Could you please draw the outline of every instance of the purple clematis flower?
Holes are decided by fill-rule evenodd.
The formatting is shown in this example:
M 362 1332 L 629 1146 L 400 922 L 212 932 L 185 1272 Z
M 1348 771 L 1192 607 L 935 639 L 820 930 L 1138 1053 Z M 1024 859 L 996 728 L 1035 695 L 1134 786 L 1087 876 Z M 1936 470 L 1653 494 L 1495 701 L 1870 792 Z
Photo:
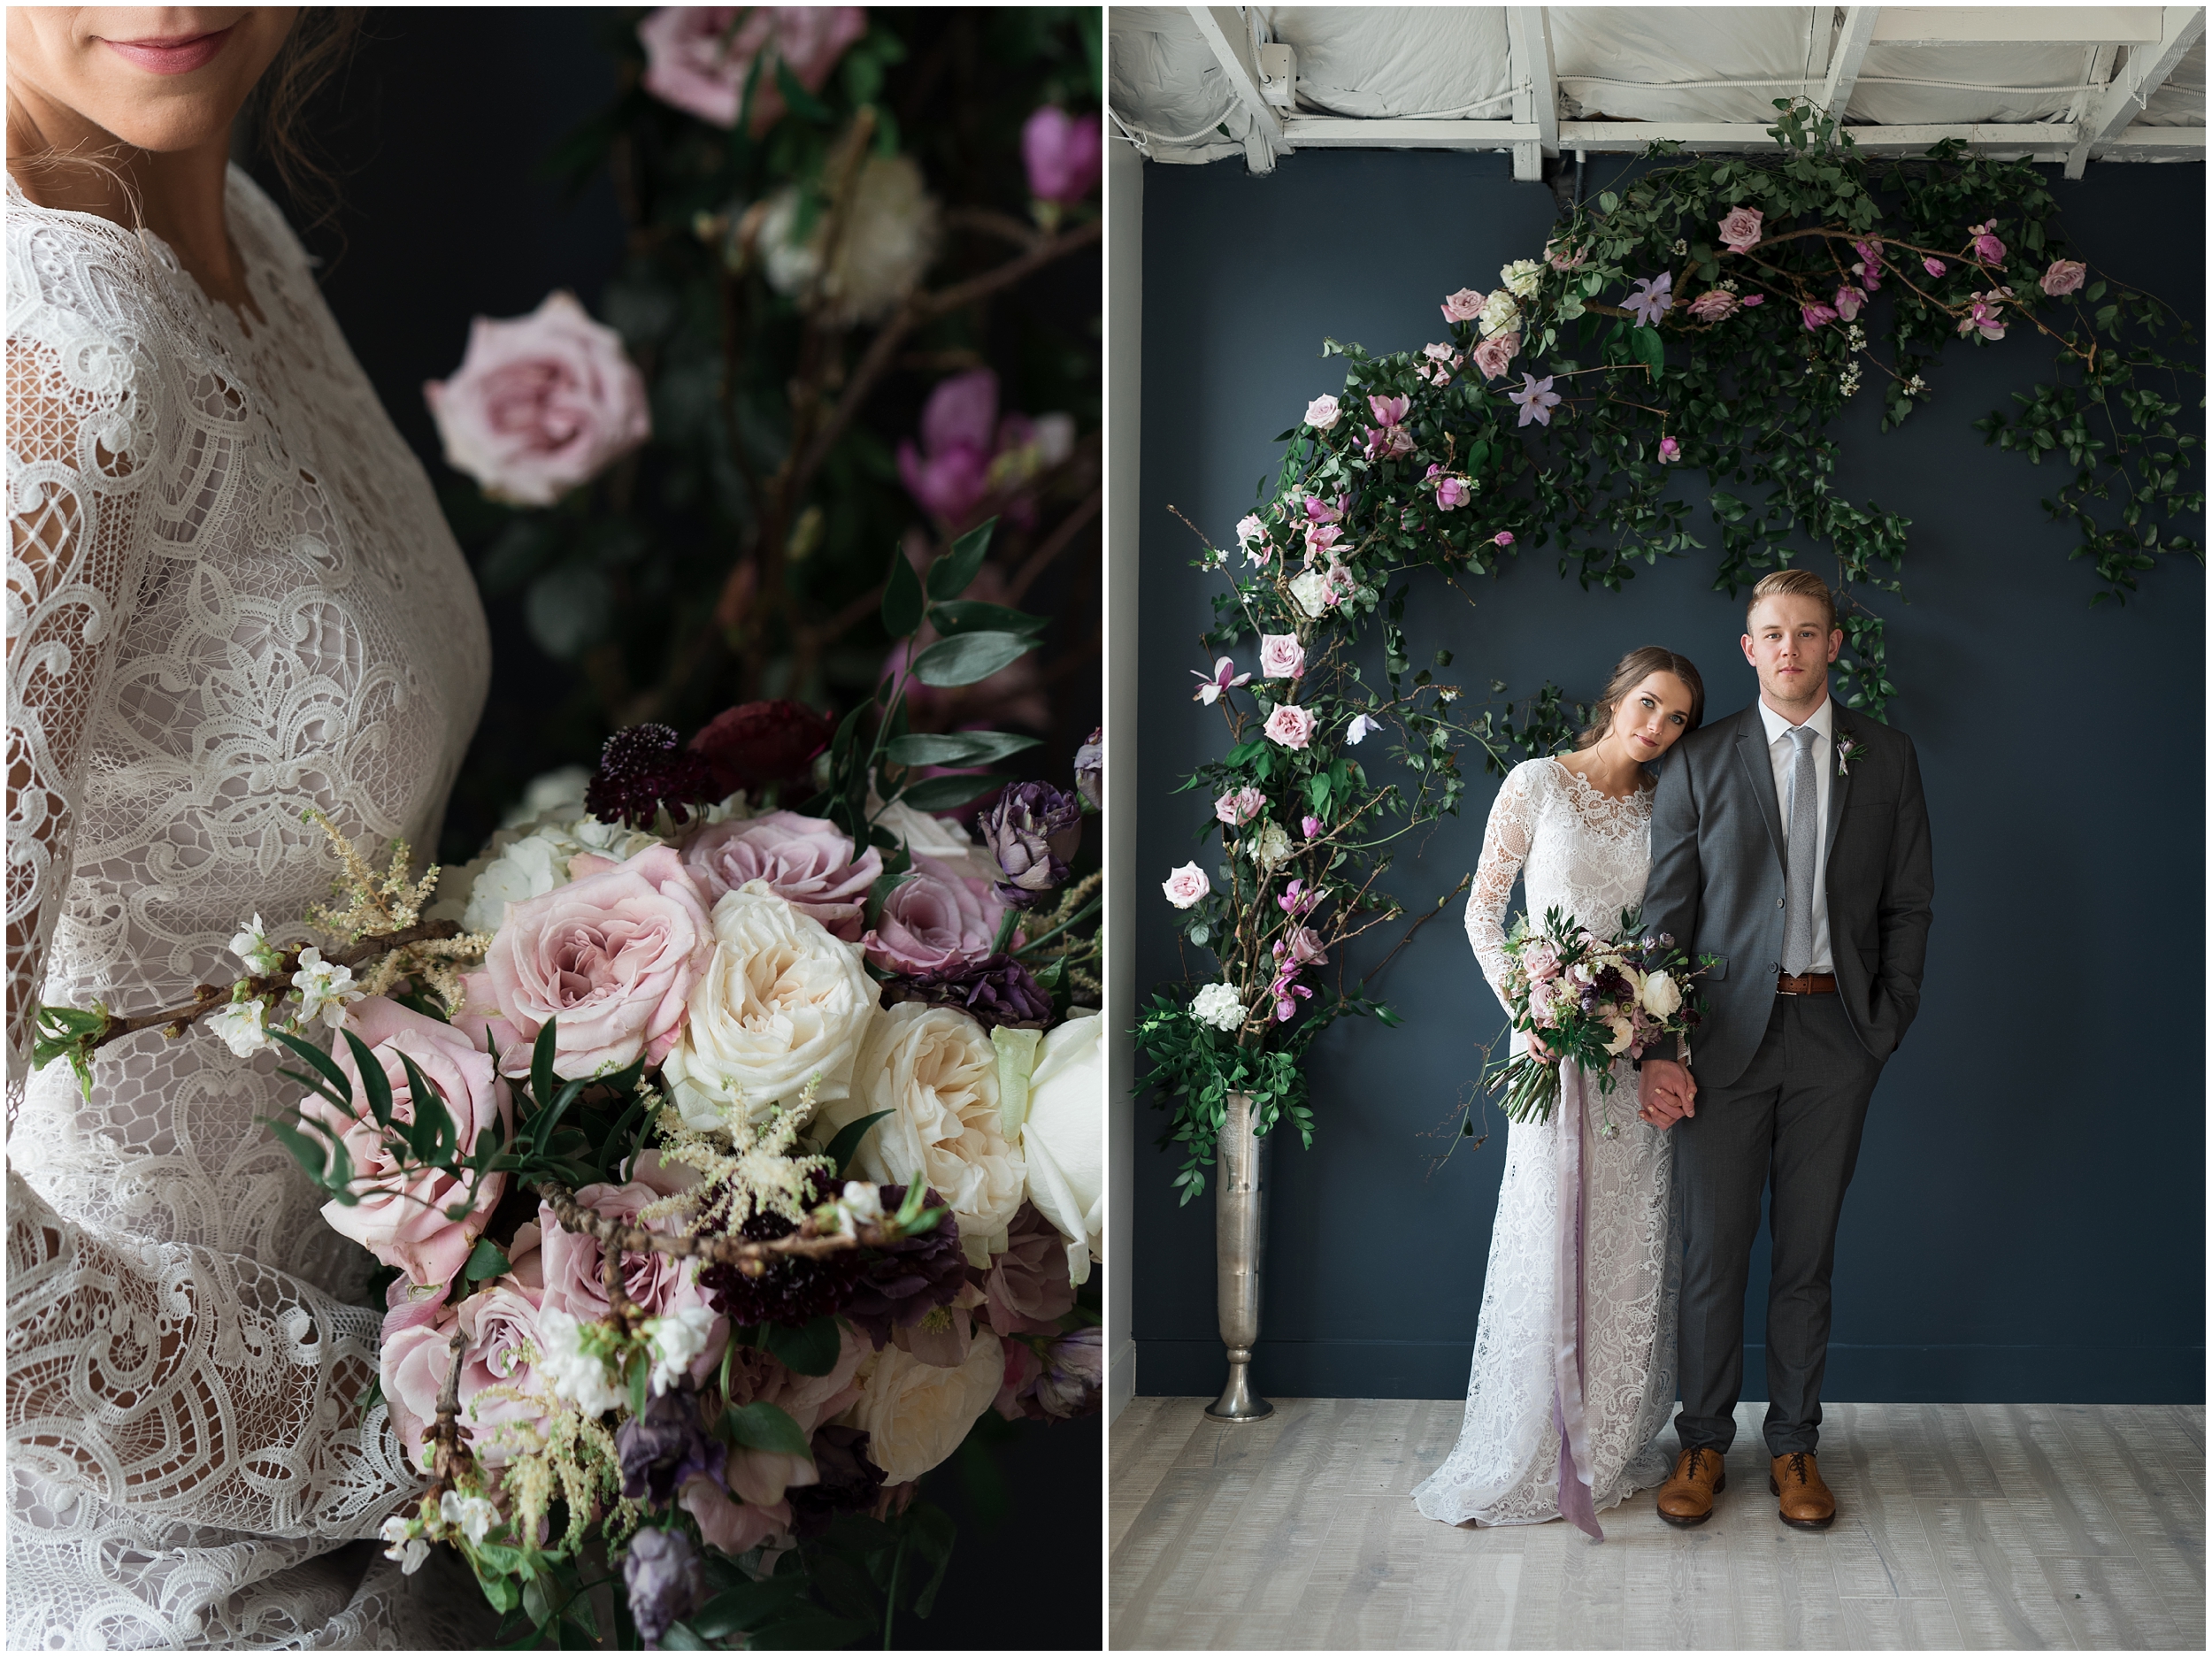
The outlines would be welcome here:
M 1517 425 L 1523 427 L 1533 421 L 1548 426 L 1551 410 L 1561 403 L 1561 397 L 1551 390 L 1555 378 L 1548 375 L 1540 380 L 1525 372 L 1523 389 L 1508 394 L 1508 400 L 1521 407 L 1521 414 Z
M 1656 326 L 1672 304 L 1671 272 L 1654 278 L 1640 279 L 1625 302 L 1627 308 L 1637 315 L 1640 326 Z

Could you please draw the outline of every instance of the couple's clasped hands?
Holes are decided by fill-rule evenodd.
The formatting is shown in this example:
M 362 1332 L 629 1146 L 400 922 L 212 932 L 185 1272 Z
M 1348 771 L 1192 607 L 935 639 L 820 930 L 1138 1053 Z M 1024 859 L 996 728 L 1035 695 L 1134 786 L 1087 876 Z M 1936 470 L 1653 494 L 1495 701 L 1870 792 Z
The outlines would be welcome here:
M 1640 1069 L 1640 1117 L 1658 1129 L 1670 1128 L 1684 1117 L 1694 1115 L 1695 1082 L 1688 1069 L 1675 1060 L 1646 1059 Z M 1526 1032 L 1527 1052 L 1537 1060 L 1549 1062 L 1555 1055 L 1536 1032 Z

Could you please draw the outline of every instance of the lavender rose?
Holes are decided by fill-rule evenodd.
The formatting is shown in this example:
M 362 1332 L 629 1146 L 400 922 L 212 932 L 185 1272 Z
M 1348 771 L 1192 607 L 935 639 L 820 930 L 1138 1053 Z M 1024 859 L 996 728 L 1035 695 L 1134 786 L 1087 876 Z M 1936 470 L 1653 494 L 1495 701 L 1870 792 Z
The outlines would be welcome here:
M 992 809 L 977 818 L 978 830 L 998 863 L 1003 877 L 993 888 L 1002 901 L 1019 909 L 1033 906 L 1068 880 L 1068 859 L 1074 855 L 1082 837 L 1080 797 L 1040 781 L 1016 783 L 1003 791 Z
M 471 1195 L 466 1178 L 431 1169 L 402 1176 L 368 1106 L 349 1045 L 341 1040 L 333 1056 L 350 1085 L 354 1115 L 348 1118 L 319 1097 L 311 1097 L 301 1109 L 338 1132 L 356 1171 L 351 1206 L 331 1201 L 321 1211 L 332 1228 L 365 1247 L 385 1264 L 400 1269 L 413 1285 L 446 1285 L 461 1270 L 508 1183 L 504 1172 L 484 1175 Z M 465 1155 L 486 1130 L 503 1139 L 514 1120 L 511 1091 L 495 1073 L 489 1055 L 472 1047 L 462 1031 L 379 997 L 357 1002 L 349 1010 L 344 1026 L 366 1045 L 389 1085 L 394 1123 L 412 1125 L 421 1112 L 444 1112 Z M 404 1054 L 444 1097 L 417 1101 L 401 1057 Z M 448 1207 L 467 1201 L 468 1214 L 458 1222 L 446 1217 Z
M 622 863 L 511 907 L 486 957 L 486 971 L 499 1012 L 532 1042 L 548 1022 L 556 1022 L 554 1070 L 565 1079 L 619 1070 L 640 1058 L 658 1064 L 681 1037 L 691 988 L 708 966 L 712 949 L 709 910 L 675 851 L 657 845 Z
M 914 872 L 895 886 L 884 903 L 877 925 L 863 940 L 867 958 L 879 966 L 904 973 L 943 972 L 991 955 L 1004 908 L 987 881 L 963 876 L 934 857 L 918 855 Z
M 1103 1365 L 1102 1329 L 1093 1326 L 1075 1331 L 1053 1342 L 1043 1352 L 1044 1368 L 1035 1385 L 1035 1396 L 1045 1415 L 1058 1420 L 1094 1413 L 1099 1408 Z
M 2072 294 L 2083 287 L 2087 272 L 2085 265 L 2080 262 L 2062 258 L 2054 260 L 2039 280 L 2039 285 L 2047 296 L 2059 297 Z
M 426 382 L 423 391 L 439 430 L 448 464 L 477 480 L 490 497 L 525 506 L 549 506 L 647 440 L 651 430 L 644 383 L 614 330 L 593 320 L 571 295 L 556 291 L 528 316 L 508 320 L 475 318 L 462 364 L 449 380 Z
M 1763 237 L 1763 211 L 1739 206 L 1731 210 L 1718 226 L 1718 237 L 1731 252 L 1743 252 L 1758 244 Z
M 709 903 L 753 880 L 764 880 L 770 890 L 849 943 L 861 939 L 865 897 L 882 871 L 881 853 L 872 848 L 856 860 L 853 840 L 827 820 L 776 810 L 749 819 L 734 819 L 701 829 L 683 847 L 680 857 Z

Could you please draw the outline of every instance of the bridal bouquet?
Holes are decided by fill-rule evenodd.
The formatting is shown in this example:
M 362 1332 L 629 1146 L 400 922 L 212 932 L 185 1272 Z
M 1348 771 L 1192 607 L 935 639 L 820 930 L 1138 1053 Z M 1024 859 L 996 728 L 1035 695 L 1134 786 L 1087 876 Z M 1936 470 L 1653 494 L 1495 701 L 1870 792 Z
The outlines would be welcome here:
M 274 946 L 257 916 L 234 941 L 247 976 L 149 1019 L 48 1009 L 41 1054 L 84 1066 L 115 1032 L 203 1017 L 242 1055 L 281 1043 L 310 1096 L 273 1130 L 327 1195 L 327 1223 L 372 1253 L 388 1276 L 378 1392 L 426 1489 L 384 1528 L 390 1554 L 412 1573 L 437 1544 L 457 1548 L 515 1637 L 575 1643 L 842 1645 L 932 1606 L 955 1539 L 950 1519 L 915 1494 L 983 1414 L 1063 1419 L 1097 1408 L 1102 1354 L 1096 1317 L 1077 1305 L 1103 1229 L 1095 878 L 1070 878 L 1097 771 L 1079 756 L 1076 791 L 961 771 L 1032 744 L 999 733 L 909 733 L 902 702 L 909 684 L 964 684 L 1033 641 L 1033 618 L 958 600 L 983 558 L 987 525 L 918 574 L 895 556 L 885 619 L 911 641 L 926 618 L 942 633 L 839 725 L 789 702 L 733 708 L 684 742 L 664 726 L 618 732 L 580 798 L 549 801 L 459 870 L 411 880 L 403 845 L 381 874 L 341 837 L 341 903 L 307 917 L 328 946 Z M 588 1593 L 603 1553 L 620 1583 L 614 1630 L 599 1629 Z M 928 810 L 997 791 L 976 838 Z
M 1555 907 L 1548 910 L 1541 930 L 1532 928 L 1527 915 L 1518 916 L 1505 945 L 1509 961 L 1502 986 L 1514 1032 L 1537 1032 L 1552 1056 L 1542 1060 L 1522 1049 L 1492 1065 L 1484 1080 L 1487 1090 L 1503 1092 L 1505 1115 L 1515 1122 L 1548 1122 L 1560 1093 L 1560 1065 L 1571 1061 L 1596 1077 L 1601 1095 L 1614 1092 L 1613 1062 L 1623 1055 L 1639 1059 L 1663 1037 L 1686 1033 L 1701 1023 L 1701 1008 L 1692 986 L 1714 963 L 1711 956 L 1690 964 L 1670 936 L 1644 934 L 1640 910 L 1623 910 L 1617 934 L 1604 939 Z M 1609 1138 L 1616 1130 L 1609 1116 L 1601 1131 Z

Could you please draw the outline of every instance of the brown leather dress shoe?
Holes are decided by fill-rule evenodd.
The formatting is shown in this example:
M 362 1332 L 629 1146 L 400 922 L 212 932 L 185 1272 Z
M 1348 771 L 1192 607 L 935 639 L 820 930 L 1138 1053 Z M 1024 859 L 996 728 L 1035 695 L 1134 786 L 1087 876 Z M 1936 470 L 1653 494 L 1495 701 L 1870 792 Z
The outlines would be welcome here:
M 1769 1487 L 1779 1499 L 1779 1517 L 1784 1523 L 1801 1529 L 1823 1530 L 1832 1525 L 1837 1514 L 1834 1496 L 1819 1474 L 1815 1454 L 1801 1452 L 1772 1459 Z
M 1681 1452 L 1671 1477 L 1658 1489 L 1655 1509 L 1662 1519 L 1680 1528 L 1701 1524 L 1711 1516 L 1716 1495 L 1725 1488 L 1724 1463 L 1723 1454 L 1707 1447 L 1696 1447 Z

